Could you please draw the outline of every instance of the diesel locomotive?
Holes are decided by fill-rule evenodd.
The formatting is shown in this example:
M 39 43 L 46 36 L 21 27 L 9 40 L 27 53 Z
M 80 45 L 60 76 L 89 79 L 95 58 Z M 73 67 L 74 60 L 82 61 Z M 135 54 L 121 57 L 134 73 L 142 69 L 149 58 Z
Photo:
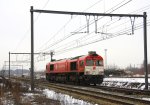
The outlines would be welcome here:
M 103 82 L 104 72 L 104 67 L 103 58 L 94 51 L 91 51 L 87 54 L 89 55 L 84 55 L 71 58 L 66 59 L 58 60 L 53 61 L 46 64 L 46 80 L 50 81 L 51 82 L 57 82 L 68 83 L 83 84 L 92 84 L 96 85 L 97 84 L 101 84 Z

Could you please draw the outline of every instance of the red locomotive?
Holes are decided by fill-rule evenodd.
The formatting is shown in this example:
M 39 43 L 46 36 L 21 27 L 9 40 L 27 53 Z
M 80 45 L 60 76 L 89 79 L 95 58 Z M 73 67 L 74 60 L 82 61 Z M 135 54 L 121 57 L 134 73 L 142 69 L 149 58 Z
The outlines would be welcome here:
M 49 81 L 58 82 L 62 82 L 66 83 L 67 82 L 71 82 L 79 84 L 92 84 L 96 85 L 97 84 L 101 84 L 103 81 L 104 73 L 103 58 L 99 55 L 95 53 L 97 52 L 91 51 L 90 51 L 88 55 L 81 56 L 77 56 L 77 57 L 67 59 L 59 60 L 51 62 L 49 62 L 46 66 L 46 79 Z

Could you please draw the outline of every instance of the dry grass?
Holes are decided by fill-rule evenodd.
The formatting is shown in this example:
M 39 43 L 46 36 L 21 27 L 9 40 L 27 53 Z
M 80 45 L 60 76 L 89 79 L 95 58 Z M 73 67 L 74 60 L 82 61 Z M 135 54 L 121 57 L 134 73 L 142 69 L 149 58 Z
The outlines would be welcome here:
M 6 81 L 2 83 L 4 84 L 0 85 L 0 105 L 5 105 L 12 104 L 12 101 L 14 105 L 60 105 L 60 102 L 58 101 L 53 100 L 49 99 L 44 95 L 43 96 L 42 91 L 37 91 L 31 92 L 27 89 L 30 87 L 26 87 L 22 86 L 19 82 L 12 82 L 8 80 L 6 83 Z M 25 94 L 31 94 L 33 95 L 29 95 L 29 96 Z

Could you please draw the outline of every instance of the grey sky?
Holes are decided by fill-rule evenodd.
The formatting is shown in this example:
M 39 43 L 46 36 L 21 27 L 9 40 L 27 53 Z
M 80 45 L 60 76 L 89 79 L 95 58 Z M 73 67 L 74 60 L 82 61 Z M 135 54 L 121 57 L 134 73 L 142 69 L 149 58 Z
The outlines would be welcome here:
M 117 65 L 120 67 L 125 67 L 131 64 L 135 66 L 139 66 L 143 61 L 144 57 L 143 56 L 143 28 L 134 31 L 134 35 L 127 35 L 130 31 L 124 35 L 123 35 L 86 46 L 71 50 L 61 53 L 57 53 L 57 49 L 61 51 L 70 45 L 75 46 L 82 44 L 88 39 L 89 42 L 90 40 L 84 36 L 87 34 L 77 34 L 63 41 L 59 44 L 52 47 L 48 47 L 52 44 L 60 40 L 75 30 L 78 29 L 84 25 L 86 25 L 86 16 L 71 16 L 61 15 L 45 14 L 41 14 L 35 13 L 34 17 L 35 25 L 35 52 L 40 52 L 53 50 L 56 51 L 56 55 L 54 57 L 57 59 L 87 54 L 87 52 L 93 50 L 104 57 L 104 49 L 107 49 L 107 65 Z M 149 21 L 150 5 L 150 0 L 29 0 L 31 1 L 23 0 L 0 0 L 0 47 L 1 51 L 0 58 L 0 67 L 3 68 L 4 61 L 8 61 L 8 55 L 9 51 L 12 52 L 30 52 L 30 6 L 34 6 L 35 9 L 57 10 L 64 11 L 75 11 L 82 12 L 80 11 L 93 12 L 97 12 L 101 13 L 109 11 L 114 11 L 111 8 L 120 3 L 124 4 L 128 2 L 127 4 L 121 7 L 113 12 L 111 13 L 134 13 L 143 14 L 144 10 L 148 15 L 148 19 Z M 98 27 L 100 27 L 98 31 L 106 33 L 115 33 L 121 30 L 126 30 L 127 28 L 131 28 L 130 18 L 114 18 L 108 17 L 102 19 L 98 21 Z M 38 56 L 40 57 L 35 56 L 35 61 L 45 60 L 43 61 L 39 62 L 35 62 L 35 70 L 44 69 L 46 62 L 49 62 L 49 56 L 46 56 L 48 59 L 44 60 L 42 55 Z M 29 59 L 29 56 L 17 56 L 11 55 L 11 60 L 22 60 Z M 147 36 L 148 44 L 148 62 L 150 57 L 150 48 L 149 50 L 150 45 L 149 26 L 147 28 L 148 32 Z M 142 23 L 144 19 L 140 18 L 135 18 L 135 24 Z M 91 33 L 96 38 L 101 38 L 100 34 Z M 90 32 L 95 30 L 94 24 L 90 26 Z M 29 63 L 23 66 L 29 69 Z M 83 37 L 83 40 L 76 40 L 81 37 Z M 94 17 L 90 17 L 90 21 L 94 19 Z M 86 31 L 86 28 L 83 30 L 81 31 Z M 57 34 L 55 33 L 60 32 Z

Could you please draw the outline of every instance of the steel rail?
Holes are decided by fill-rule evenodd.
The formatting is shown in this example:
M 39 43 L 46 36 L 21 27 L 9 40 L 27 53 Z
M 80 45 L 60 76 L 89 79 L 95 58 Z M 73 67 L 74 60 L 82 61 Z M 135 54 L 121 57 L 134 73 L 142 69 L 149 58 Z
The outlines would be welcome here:
M 114 98 L 110 98 L 102 96 L 103 95 L 98 95 L 97 93 L 93 93 L 92 91 L 92 93 L 86 90 L 84 92 L 81 88 L 81 90 L 79 89 L 75 89 L 68 87 L 70 88 L 66 87 L 60 86 L 52 84 L 43 84 L 39 86 L 45 87 L 49 87 L 50 89 L 54 89 L 54 90 L 58 89 L 60 93 L 60 89 L 62 93 L 63 90 L 65 94 L 68 93 L 72 93 L 69 95 L 73 95 L 73 97 L 75 93 L 76 94 L 80 97 L 83 97 L 89 100 L 86 101 L 90 101 L 91 103 L 91 101 L 97 104 L 108 105 L 108 104 L 111 105 L 117 105 L 115 104 L 124 105 L 133 105 L 133 104 L 126 101 L 122 101 Z
M 42 86 L 46 86 L 56 88 L 62 90 L 68 91 L 72 93 L 74 92 L 75 93 L 86 96 L 91 98 L 95 98 L 99 100 L 106 100 L 104 101 L 109 102 L 117 104 L 133 105 L 134 104 L 143 104 L 148 105 L 150 102 L 150 101 L 143 100 L 136 98 L 126 96 L 122 95 L 114 94 L 106 92 L 99 91 L 94 89 L 95 90 L 90 90 L 90 88 L 89 87 L 85 88 L 75 86 L 71 86 L 70 84 L 70 86 L 61 84 L 49 83 L 44 83 L 46 84 L 42 84 Z
M 116 91 L 121 93 L 130 94 L 128 95 L 137 94 L 146 95 L 150 95 L 150 90 L 142 90 L 136 89 L 124 88 L 116 87 L 102 86 L 90 86 L 90 87 L 98 89 L 107 90 L 112 91 Z

